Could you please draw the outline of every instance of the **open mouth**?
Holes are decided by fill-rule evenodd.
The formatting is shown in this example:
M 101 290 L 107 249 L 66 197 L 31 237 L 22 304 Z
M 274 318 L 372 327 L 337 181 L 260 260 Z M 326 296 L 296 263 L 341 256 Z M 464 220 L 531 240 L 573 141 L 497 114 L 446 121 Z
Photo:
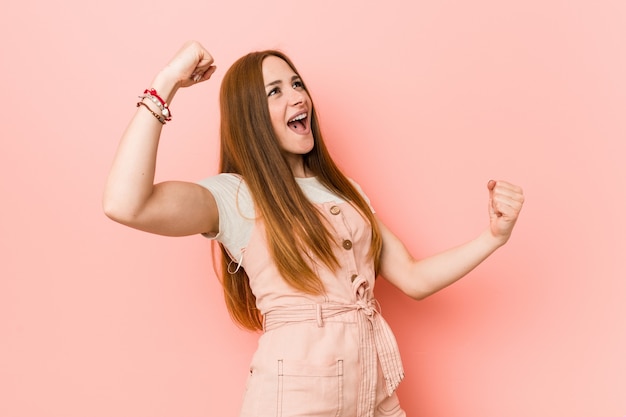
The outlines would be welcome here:
M 299 134 L 305 134 L 308 129 L 307 119 L 308 121 L 308 113 L 302 113 L 287 122 L 290 129 Z

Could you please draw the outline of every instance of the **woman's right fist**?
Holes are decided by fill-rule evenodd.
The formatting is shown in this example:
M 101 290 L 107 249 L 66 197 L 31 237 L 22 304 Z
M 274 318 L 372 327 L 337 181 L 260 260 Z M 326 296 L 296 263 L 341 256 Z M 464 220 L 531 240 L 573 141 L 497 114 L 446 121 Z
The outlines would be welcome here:
M 199 42 L 193 41 L 188 41 L 183 46 L 171 60 L 163 70 L 169 77 L 173 77 L 179 87 L 186 87 L 209 79 L 216 69 L 213 58 L 210 54 Z

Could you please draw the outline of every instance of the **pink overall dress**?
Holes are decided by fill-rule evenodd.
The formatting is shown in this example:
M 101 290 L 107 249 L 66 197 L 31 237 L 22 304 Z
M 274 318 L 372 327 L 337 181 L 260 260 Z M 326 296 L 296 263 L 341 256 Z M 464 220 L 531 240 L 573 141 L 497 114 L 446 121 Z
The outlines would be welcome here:
M 371 239 L 371 227 L 349 203 L 330 203 L 316 204 L 336 233 L 336 254 L 341 266 L 334 272 L 317 262 L 314 266 L 325 286 L 326 294 L 314 296 L 297 291 L 281 278 L 267 250 L 264 227 L 260 221 L 256 222 L 240 266 L 245 269 L 250 279 L 250 286 L 257 299 L 257 306 L 264 317 L 264 331 L 259 340 L 259 346 L 252 360 L 240 417 L 337 417 L 341 416 L 358 417 L 406 416 L 400 407 L 395 391 L 404 375 L 396 341 L 389 327 L 380 314 L 372 293 L 375 282 L 374 267 L 368 256 Z

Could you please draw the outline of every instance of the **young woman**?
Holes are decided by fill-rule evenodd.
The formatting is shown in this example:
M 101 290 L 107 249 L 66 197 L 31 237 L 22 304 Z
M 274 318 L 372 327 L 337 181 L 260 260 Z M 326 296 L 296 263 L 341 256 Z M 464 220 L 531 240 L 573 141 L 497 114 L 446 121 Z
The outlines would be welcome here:
M 104 192 L 104 212 L 115 221 L 144 231 L 171 236 L 202 234 L 218 241 L 222 250 L 222 274 L 226 303 L 234 320 L 245 328 L 261 331 L 258 349 L 252 361 L 241 416 L 405 416 L 394 393 L 404 374 L 394 335 L 378 311 L 373 292 L 376 275 L 381 275 L 413 299 L 421 299 L 459 280 L 509 239 L 524 200 L 521 188 L 503 181 L 488 181 L 489 224 L 483 233 L 470 242 L 429 258 L 416 260 L 376 216 L 360 188 L 337 168 L 325 147 L 311 97 L 292 62 L 279 51 L 252 52 L 236 61 L 224 76 L 220 94 L 221 122 L 221 149 L 220 174 L 197 183 L 169 182 L 154 184 L 155 163 L 161 129 L 171 116 L 169 105 L 177 90 L 208 80 L 215 71 L 212 55 L 197 42 L 188 42 L 156 77 L 137 106 L 137 111 L 123 135 Z

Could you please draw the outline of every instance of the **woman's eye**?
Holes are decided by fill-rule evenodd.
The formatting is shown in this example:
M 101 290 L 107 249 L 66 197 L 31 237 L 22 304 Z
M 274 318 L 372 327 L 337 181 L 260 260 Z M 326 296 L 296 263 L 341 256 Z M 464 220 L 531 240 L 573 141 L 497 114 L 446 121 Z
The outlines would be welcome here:
M 304 85 L 302 81 L 294 81 L 293 86 L 292 84 L 293 88 L 304 88 Z
M 274 95 L 279 93 L 279 89 L 277 88 L 275 88 L 273 89 L 268 92 L 268 97 L 270 97 Z

